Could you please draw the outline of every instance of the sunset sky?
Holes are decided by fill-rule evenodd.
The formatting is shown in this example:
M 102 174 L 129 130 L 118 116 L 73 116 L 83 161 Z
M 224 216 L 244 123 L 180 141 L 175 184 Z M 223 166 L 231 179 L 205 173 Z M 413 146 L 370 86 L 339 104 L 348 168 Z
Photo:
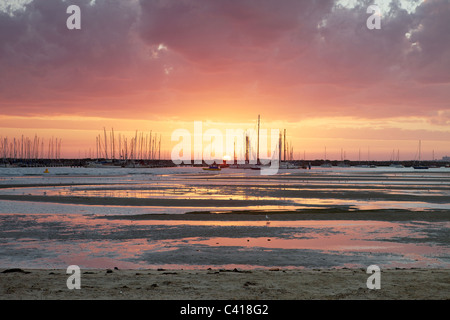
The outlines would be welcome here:
M 167 158 L 174 144 L 170 139 L 173 131 L 182 128 L 193 132 L 193 121 L 202 121 L 205 128 L 253 128 L 260 113 L 262 128 L 285 129 L 294 149 L 295 158 L 322 159 L 326 146 L 328 159 L 340 159 L 342 149 L 349 160 L 357 160 L 361 149 L 361 159 L 389 160 L 394 150 L 399 151 L 401 160 L 417 158 L 418 140 L 422 140 L 422 159 L 441 158 L 450 154 L 450 0 L 386 0 L 382 1 L 322 0 L 318 1 L 278 0 L 0 0 L 0 136 L 10 138 L 37 135 L 46 139 L 53 137 L 62 138 L 62 157 L 84 157 L 89 148 L 95 149 L 95 138 L 104 128 L 132 137 L 135 131 L 161 133 L 163 154 Z M 81 7 L 81 30 L 68 30 L 66 8 L 72 4 Z M 381 10 L 381 29 L 368 30 L 366 23 L 371 14 L 365 11 L 370 4 L 378 4 Z

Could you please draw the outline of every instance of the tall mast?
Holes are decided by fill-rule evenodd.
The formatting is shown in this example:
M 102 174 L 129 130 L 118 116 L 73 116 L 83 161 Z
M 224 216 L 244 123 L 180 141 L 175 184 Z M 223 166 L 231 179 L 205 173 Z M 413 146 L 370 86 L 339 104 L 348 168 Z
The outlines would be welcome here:
M 237 164 L 236 157 L 236 141 L 234 141 L 234 147 L 233 160 L 233 164 Z M 236 139 L 237 138 L 233 139 L 236 140 Z
M 421 140 L 419 140 L 419 162 L 421 159 Z
M 161 134 L 160 136 L 158 150 L 158 160 L 161 160 Z
M 249 163 L 249 139 L 248 134 L 246 131 L 245 138 L 245 147 L 246 145 L 245 154 L 245 162 L 248 163 Z
M 134 142 L 133 157 L 135 161 L 137 158 L 137 144 L 138 134 L 137 130 L 136 130 Z
M 150 139 L 149 143 L 150 147 L 150 159 L 153 160 L 154 158 L 154 144 L 153 142 L 156 136 L 156 132 L 154 135 L 155 136 L 150 135 Z
M 104 141 L 105 155 L 105 159 L 108 159 L 107 146 L 107 139 L 106 130 L 104 126 L 104 135 L 105 143 Z
M 257 143 L 257 164 L 261 163 L 260 162 L 259 155 L 259 141 L 260 125 L 260 115 L 258 115 L 258 128 Z
M 282 135 L 280 131 L 279 136 L 279 144 L 278 148 L 279 156 L 279 161 L 281 164 L 282 159 L 281 155 L 282 149 Z
M 115 143 L 114 130 L 112 127 L 112 133 L 111 131 L 112 135 L 112 159 L 115 160 Z

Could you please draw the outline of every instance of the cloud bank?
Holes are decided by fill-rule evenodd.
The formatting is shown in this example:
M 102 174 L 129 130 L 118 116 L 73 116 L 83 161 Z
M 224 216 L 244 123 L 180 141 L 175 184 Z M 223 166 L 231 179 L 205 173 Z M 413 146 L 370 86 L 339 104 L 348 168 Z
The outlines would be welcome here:
M 365 119 L 421 117 L 438 126 L 448 125 L 450 120 L 450 6 L 449 0 L 407 1 L 382 1 L 381 30 L 370 30 L 366 28 L 367 8 L 374 1 L 218 0 L 134 0 L 130 1 L 110 0 L 82 1 L 42 0 L 12 1 L 0 5 L 0 113 L 4 115 L 36 116 L 72 115 L 126 118 L 158 117 L 232 119 L 237 115 L 254 118 L 257 113 L 265 113 L 275 120 L 282 119 L 296 120 L 315 117 L 350 116 Z M 66 9 L 71 3 L 81 7 L 81 30 L 67 30 L 66 25 Z

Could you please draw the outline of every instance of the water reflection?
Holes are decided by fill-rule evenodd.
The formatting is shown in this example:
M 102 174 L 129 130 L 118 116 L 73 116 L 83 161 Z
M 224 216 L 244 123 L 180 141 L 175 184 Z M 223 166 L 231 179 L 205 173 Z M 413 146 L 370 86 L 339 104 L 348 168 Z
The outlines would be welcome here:
M 434 237 L 441 232 L 444 236 L 450 226 L 450 222 L 441 223 L 405 223 L 378 221 L 271 221 L 270 226 L 263 221 L 172 221 L 107 219 L 95 216 L 62 215 L 1 215 L 0 267 L 11 267 L 38 268 L 42 267 L 63 268 L 70 264 L 76 264 L 86 268 L 154 268 L 168 265 L 168 261 L 179 262 L 171 264 L 178 268 L 182 266 L 212 266 L 241 265 L 242 259 L 248 255 L 257 257 L 258 261 L 245 263 L 247 268 L 261 267 L 265 264 L 298 267 L 306 266 L 301 253 L 307 252 L 310 256 L 309 261 L 318 267 L 332 265 L 340 268 L 343 264 L 362 265 L 372 256 L 388 266 L 412 266 L 419 267 L 430 266 L 450 267 L 448 246 L 436 245 Z M 273 254 L 277 254 L 279 261 L 271 261 Z M 192 252 L 187 258 L 185 252 Z M 335 261 L 337 255 L 340 260 Z
M 41 168 L 13 168 L 13 172 L 0 167 L 0 198 L 0 225 L 0 267 L 47 268 L 64 268 L 71 263 L 90 268 L 130 268 L 231 266 L 245 268 L 274 266 L 317 267 L 366 266 L 371 262 L 386 266 L 431 266 L 450 267 L 448 243 L 448 222 L 333 221 L 253 221 L 169 221 L 118 219 L 106 219 L 101 216 L 151 214 L 155 213 L 180 214 L 191 211 L 221 212 L 231 210 L 267 210 L 277 211 L 319 208 L 332 213 L 335 207 L 346 211 L 370 209 L 401 209 L 425 211 L 435 209 L 450 210 L 450 170 L 431 170 L 425 173 L 418 173 L 408 169 L 348 169 L 280 170 L 280 174 L 267 177 L 251 170 L 223 170 L 218 174 L 206 174 L 199 168 L 118 169 L 52 168 L 50 175 L 43 175 Z M 122 200 L 123 205 L 82 205 L 74 203 L 52 203 L 8 200 L 7 196 L 28 196 L 38 197 L 41 202 L 47 197 L 64 198 L 114 198 Z M 196 199 L 223 200 L 275 200 L 269 205 L 261 205 L 257 202 L 243 206 L 215 206 L 213 202 L 202 208 L 188 202 Z M 125 201 L 132 199 L 180 199 L 186 201 L 180 205 L 165 205 L 131 206 Z

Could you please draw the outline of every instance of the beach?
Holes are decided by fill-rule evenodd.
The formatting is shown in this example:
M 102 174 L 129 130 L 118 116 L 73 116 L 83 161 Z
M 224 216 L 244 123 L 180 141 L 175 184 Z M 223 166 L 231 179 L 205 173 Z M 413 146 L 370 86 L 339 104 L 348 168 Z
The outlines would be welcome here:
M 53 175 L 43 175 L 39 168 L 23 168 L 0 171 L 0 299 L 72 299 L 225 300 L 394 299 L 449 299 L 450 269 L 450 202 L 449 191 L 450 170 L 438 169 L 420 174 L 408 169 L 391 169 L 379 168 L 375 170 L 341 169 L 306 171 L 286 170 L 275 176 L 263 177 L 254 172 L 225 170 L 219 174 L 204 175 L 200 168 L 97 170 L 81 168 L 52 168 Z M 65 271 L 70 264 L 81 268 L 81 290 L 68 290 L 66 282 L 69 276 Z M 370 275 L 366 271 L 371 264 L 381 268 L 381 290 L 368 289 L 366 282 Z
M 0 295 L 2 299 L 27 300 L 67 300 L 185 300 L 346 300 L 445 300 L 449 298 L 450 280 L 450 271 L 446 269 L 401 269 L 381 270 L 381 289 L 367 289 L 366 282 L 369 276 L 364 269 L 285 270 L 276 268 L 272 270 L 213 269 L 207 270 L 130 270 L 93 269 L 81 271 L 81 288 L 69 290 L 66 283 L 69 276 L 65 270 L 22 270 L 23 272 L 0 273 Z

